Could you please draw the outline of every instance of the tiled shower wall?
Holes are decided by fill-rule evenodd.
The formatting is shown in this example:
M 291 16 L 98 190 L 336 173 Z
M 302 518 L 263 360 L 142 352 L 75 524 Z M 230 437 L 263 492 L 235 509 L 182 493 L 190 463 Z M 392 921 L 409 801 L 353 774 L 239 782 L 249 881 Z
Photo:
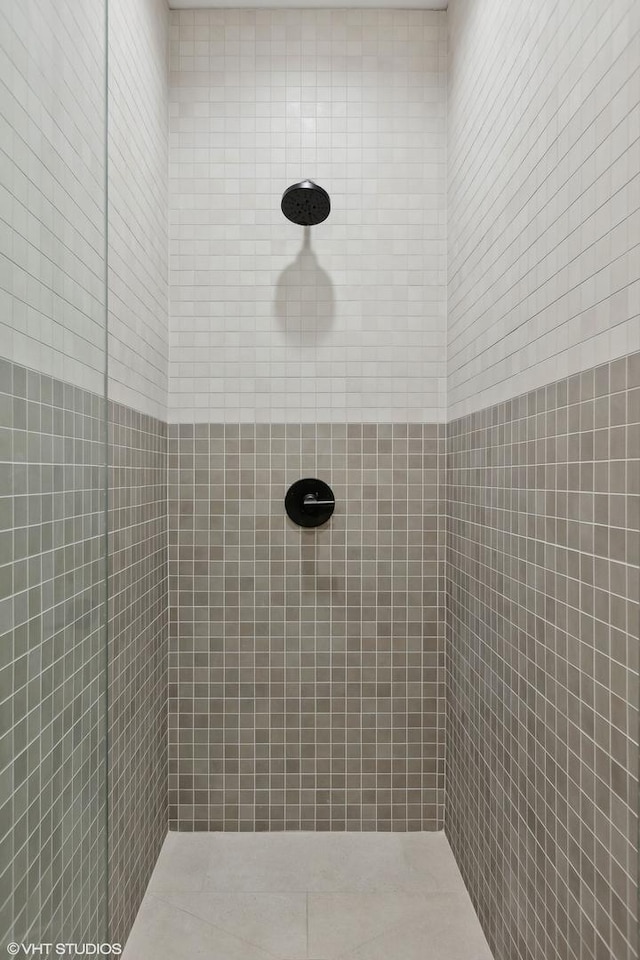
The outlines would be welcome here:
M 110 938 L 124 943 L 141 901 L 167 830 L 167 671 L 168 667 L 167 554 L 167 502 L 166 498 L 167 424 L 116 403 L 109 403 L 109 660 L 109 896 Z
M 447 833 L 497 960 L 633 958 L 637 956 L 638 784 L 638 661 L 640 561 L 640 354 L 584 372 L 448 424 L 447 459 L 449 524 L 447 539 Z
M 1 697 L 4 764 L 14 758 L 17 776 L 12 783 L 5 765 L 1 801 L 10 829 L 1 828 L 0 936 L 21 940 L 94 940 L 106 937 L 106 878 L 105 580 L 103 515 L 106 441 L 103 394 L 107 287 L 109 295 L 109 396 L 130 406 L 111 406 L 109 459 L 111 464 L 110 691 L 110 853 L 112 938 L 125 939 L 166 830 L 166 664 L 167 654 L 166 483 L 167 294 L 168 10 L 163 0 L 111 0 L 109 7 L 109 139 L 105 144 L 105 3 L 92 0 L 8 4 L 0 9 L 0 72 L 4 94 L 0 108 L 3 158 L 0 227 L 0 339 L 2 354 L 17 366 L 0 366 L 3 405 L 0 495 L 2 554 L 0 602 L 3 678 L 12 677 Z M 109 204 L 105 192 L 105 145 L 108 151 Z M 104 269 L 107 224 L 109 272 Z
M 9 941 L 92 941 L 106 936 L 106 850 L 104 461 L 105 441 L 103 387 L 105 334 L 104 195 L 104 134 L 105 0 L 0 4 L 0 167 L 0 779 L 0 953 Z
M 445 411 L 445 101 L 446 21 L 443 13 L 394 10 L 274 10 L 177 10 L 171 13 L 170 135 L 170 685 L 170 824 L 185 829 L 432 829 L 442 824 L 443 558 L 440 469 Z M 304 475 L 317 475 L 335 487 L 338 509 L 325 529 L 305 532 L 289 523 L 282 505 L 287 486 Z M 285 220 L 279 205 L 285 187 L 309 176 L 330 192 L 333 211 L 326 222 L 307 231 Z
M 432 422 L 445 419 L 446 303 L 446 14 L 419 10 L 216 9 L 172 11 L 170 97 L 170 421 L 227 423 Z M 327 188 L 333 205 L 329 219 L 307 231 L 287 221 L 279 207 L 284 188 L 307 177 Z
M 640 282 L 637 269 L 640 242 L 639 147 L 638 135 L 640 44 L 640 4 L 635 0 L 519 0 L 516 4 L 483 0 L 450 0 L 447 16 L 449 29 L 448 114 L 448 417 L 457 418 L 602 363 L 640 350 Z
M 182 425 L 169 426 L 170 662 L 170 824 L 184 830 L 268 830 L 295 829 L 418 830 L 443 826 L 443 559 L 443 426 L 418 424 Z M 294 525 L 285 514 L 283 499 L 289 485 L 303 475 L 327 478 L 336 494 L 336 510 L 328 525 L 309 530 Z
M 46 942 L 95 940 L 106 936 L 106 809 L 104 579 L 104 400 L 92 393 L 2 360 L 0 364 L 0 605 L 0 717 L 2 833 L 0 848 L 0 942 Z
M 105 0 L 76 0 L 72 3 L 43 0 L 38 4 L 13 2 L 0 4 L 0 75 L 4 92 L 0 113 L 0 128 L 3 154 L 0 226 L 0 352 L 5 359 L 95 393 L 100 393 L 104 371 L 105 321 L 104 229 L 105 225 L 105 109 L 104 86 L 105 58 Z
M 166 751 L 168 646 L 166 508 L 166 414 L 168 343 L 168 42 L 169 14 L 165 0 L 109 0 L 108 253 L 109 315 L 108 319 L 109 415 L 109 893 L 110 937 L 124 943 L 137 911 L 167 830 L 167 762 Z
M 640 344 L 638 257 L 640 239 L 639 146 L 640 7 L 633 0 L 491 3 L 480 0 L 449 0 L 448 197 L 448 423 L 447 664 L 447 831 L 497 960 L 636 958 L 638 628 L 638 359 Z
M 160 420 L 166 420 L 168 369 L 168 56 L 169 13 L 166 0 L 109 0 L 109 125 L 108 129 L 109 305 L 109 399 Z
M 7 565 L 0 566 L 1 676 L 9 696 L 2 695 L 3 744 L 9 763 L 2 770 L 4 812 L 12 828 L 3 838 L 1 935 L 20 941 L 93 941 L 107 936 L 106 819 L 107 788 L 106 711 L 104 465 L 106 428 L 103 397 L 1 360 L 0 369 L 0 552 Z M 127 937 L 167 828 L 167 603 L 166 424 L 113 403 L 109 410 L 109 879 L 109 938 L 122 943 Z M 39 838 L 36 856 L 27 856 L 34 830 Z

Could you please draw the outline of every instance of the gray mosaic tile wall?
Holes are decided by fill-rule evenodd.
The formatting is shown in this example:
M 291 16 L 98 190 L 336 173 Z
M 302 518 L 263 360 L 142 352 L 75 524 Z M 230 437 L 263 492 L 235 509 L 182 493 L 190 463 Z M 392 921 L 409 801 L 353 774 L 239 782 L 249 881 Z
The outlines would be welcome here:
M 183 830 L 265 830 L 292 829 L 418 830 L 442 827 L 444 755 L 443 724 L 443 625 L 444 547 L 441 501 L 444 476 L 444 428 L 434 425 L 180 425 L 169 426 L 170 675 L 169 738 L 170 825 Z M 287 520 L 282 500 L 289 485 L 299 477 L 316 475 L 332 484 L 337 500 L 336 512 L 327 526 L 306 531 Z
M 166 474 L 167 440 L 166 424 L 122 405 L 109 403 L 109 790 L 110 937 L 117 942 L 125 942 L 141 901 L 167 830 L 167 677 L 168 655 Z
M 640 455 L 640 355 L 633 355 L 450 423 L 447 442 L 448 507 L 447 558 L 447 834 L 497 960 L 604 960 L 637 958 L 637 826 Z
M 109 406 L 109 878 L 107 874 L 106 656 L 105 645 L 105 420 L 103 398 L 0 360 L 0 780 L 1 784 L 0 833 L 0 942 L 126 940 L 167 829 L 167 601 L 166 424 L 116 404 Z
M 0 942 L 96 940 L 106 935 L 105 623 L 104 500 L 105 437 L 103 400 L 90 393 L 0 360 L 0 685 Z

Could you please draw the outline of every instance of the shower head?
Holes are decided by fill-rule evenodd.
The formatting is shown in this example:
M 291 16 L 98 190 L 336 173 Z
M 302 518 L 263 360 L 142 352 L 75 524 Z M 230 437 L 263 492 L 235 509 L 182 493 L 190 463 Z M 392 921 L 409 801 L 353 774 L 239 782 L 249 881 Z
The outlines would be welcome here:
M 321 187 L 308 179 L 287 188 L 282 196 L 281 207 L 282 211 L 287 218 L 294 223 L 305 226 L 317 225 L 328 218 L 331 206 L 329 194 Z

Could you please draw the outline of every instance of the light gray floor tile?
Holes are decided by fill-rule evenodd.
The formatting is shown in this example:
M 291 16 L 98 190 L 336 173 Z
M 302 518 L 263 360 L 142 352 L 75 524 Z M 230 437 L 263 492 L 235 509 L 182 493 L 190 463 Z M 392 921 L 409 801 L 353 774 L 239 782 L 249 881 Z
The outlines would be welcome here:
M 365 941 L 355 948 L 337 955 L 342 960 L 432 960 L 491 960 L 491 954 L 475 914 L 467 897 L 453 894 L 437 894 L 425 898 L 423 916 L 419 919 L 413 919 L 390 928 L 382 934 Z
M 444 833 L 288 833 L 243 834 L 169 833 L 124 954 L 125 960 L 375 960 L 491 960 L 491 956 Z
M 306 956 L 307 944 L 307 906 L 305 893 L 237 893 L 221 894 L 213 892 L 158 894 L 160 899 L 237 937 L 265 950 L 281 960 L 292 960 Z
M 153 893 L 198 891 L 202 889 L 211 857 L 211 835 L 196 833 L 173 833 L 168 833 L 148 886 L 148 892 Z
M 394 928 L 405 926 L 412 921 L 422 920 L 428 895 L 389 891 L 382 893 L 309 893 L 308 898 L 308 924 L 310 957 L 321 956 L 333 960 Z
M 463 890 L 462 881 L 443 833 L 420 834 L 324 833 L 266 833 L 262 834 L 218 834 L 214 841 L 208 873 L 204 881 L 204 890 L 268 891 L 365 892 L 390 891 L 443 892 L 459 892 Z
M 151 895 L 146 895 L 123 954 L 123 960 L 273 960 L 273 955 L 240 938 L 231 935 L 222 930 Z

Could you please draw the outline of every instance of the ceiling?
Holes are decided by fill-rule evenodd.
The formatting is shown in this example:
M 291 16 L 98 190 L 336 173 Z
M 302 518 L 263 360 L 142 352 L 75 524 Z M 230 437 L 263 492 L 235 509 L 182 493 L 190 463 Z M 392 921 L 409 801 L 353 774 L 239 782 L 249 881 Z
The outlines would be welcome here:
M 443 10 L 447 8 L 448 0 L 169 0 L 169 6 L 174 9 L 215 8 L 280 8 L 284 7 L 305 9 L 318 8 L 386 8 Z

